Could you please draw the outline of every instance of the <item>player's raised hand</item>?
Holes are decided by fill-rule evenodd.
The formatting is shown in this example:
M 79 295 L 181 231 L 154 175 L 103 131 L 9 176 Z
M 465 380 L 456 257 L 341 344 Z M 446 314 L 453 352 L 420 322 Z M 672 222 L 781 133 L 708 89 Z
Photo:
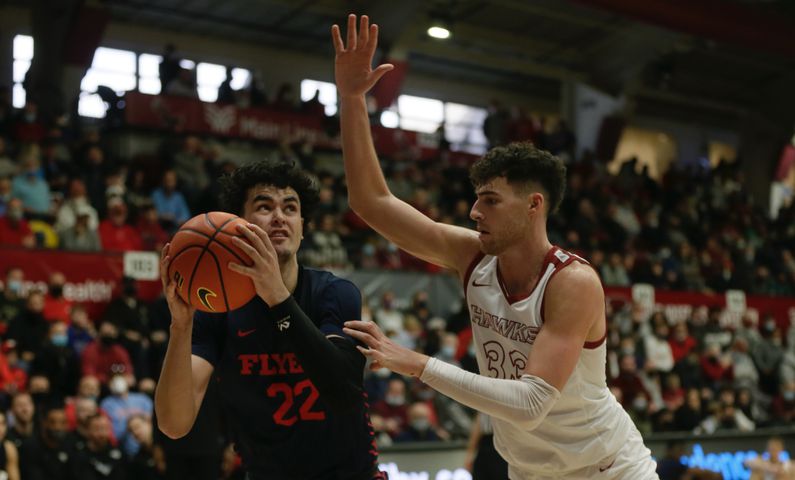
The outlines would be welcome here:
M 350 13 L 348 17 L 347 32 L 347 43 L 343 42 L 339 25 L 333 25 L 331 30 L 332 40 L 336 52 L 335 61 L 335 79 L 340 97 L 347 97 L 363 95 L 374 86 L 383 75 L 395 67 L 390 64 L 382 64 L 373 71 L 372 66 L 373 57 L 378 43 L 378 28 L 376 24 L 370 25 L 368 17 L 364 14 L 361 18 L 358 33 L 356 23 L 356 15 Z
M 168 273 L 168 269 L 171 262 L 171 258 L 168 254 L 171 243 L 167 243 L 161 251 L 160 266 L 161 281 L 171 316 L 172 320 L 172 326 L 176 328 L 186 328 L 190 326 L 196 309 L 183 300 L 177 293 L 178 284 L 174 279 L 169 277 Z
M 257 225 L 250 223 L 246 226 L 238 224 L 237 229 L 247 240 L 237 237 L 233 237 L 232 241 L 249 256 L 253 263 L 250 267 L 236 263 L 229 263 L 227 268 L 244 275 L 250 277 L 255 287 L 257 294 L 270 306 L 278 304 L 288 298 L 290 294 L 282 278 L 277 254 L 267 233 Z
M 364 343 L 369 348 L 357 347 L 366 357 L 372 360 L 370 370 L 377 370 L 381 368 L 386 368 L 400 374 L 419 377 L 425 367 L 428 360 L 427 356 L 398 345 L 386 336 L 374 322 L 368 321 L 355 320 L 345 322 L 344 332 L 354 338 Z

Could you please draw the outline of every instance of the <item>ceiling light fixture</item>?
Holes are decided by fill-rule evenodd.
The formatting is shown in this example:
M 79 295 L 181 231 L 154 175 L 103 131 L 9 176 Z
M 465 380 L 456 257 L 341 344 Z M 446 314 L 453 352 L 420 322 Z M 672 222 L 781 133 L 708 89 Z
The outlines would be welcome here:
M 430 37 L 440 39 L 447 39 L 452 35 L 447 25 L 440 22 L 436 22 L 427 29 L 427 33 Z

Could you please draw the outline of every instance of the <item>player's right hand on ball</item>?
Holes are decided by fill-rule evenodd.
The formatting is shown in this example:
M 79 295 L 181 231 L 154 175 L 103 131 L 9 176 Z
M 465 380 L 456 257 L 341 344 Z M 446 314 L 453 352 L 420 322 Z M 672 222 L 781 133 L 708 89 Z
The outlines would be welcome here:
M 168 275 L 168 268 L 172 259 L 167 255 L 171 244 L 167 243 L 161 252 L 160 271 L 161 281 L 171 315 L 172 321 L 172 327 L 181 328 L 186 328 L 190 326 L 196 309 L 184 301 L 177 293 L 177 284 L 175 280 Z
M 348 16 L 347 35 L 347 45 L 343 41 L 339 26 L 332 25 L 332 41 L 336 52 L 335 61 L 335 78 L 339 95 L 343 97 L 350 97 L 363 95 L 374 86 L 383 75 L 395 67 L 389 63 L 378 66 L 375 70 L 371 69 L 374 54 L 377 46 L 378 34 L 378 25 L 369 25 L 369 20 L 366 15 L 361 17 L 360 27 L 357 35 L 356 16 L 352 14 Z

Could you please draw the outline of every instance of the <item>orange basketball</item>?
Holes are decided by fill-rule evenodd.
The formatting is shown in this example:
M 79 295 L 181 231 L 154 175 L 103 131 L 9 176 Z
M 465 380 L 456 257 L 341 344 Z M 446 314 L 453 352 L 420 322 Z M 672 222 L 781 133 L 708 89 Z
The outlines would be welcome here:
M 168 254 L 171 258 L 168 275 L 172 279 L 177 282 L 177 291 L 181 298 L 199 310 L 207 312 L 225 312 L 239 308 L 251 300 L 256 293 L 251 278 L 228 269 L 227 265 L 231 262 L 251 266 L 251 259 L 232 243 L 232 237 L 245 238 L 237 232 L 236 225 L 241 224 L 246 225 L 245 221 L 235 215 L 223 212 L 210 212 L 195 216 L 182 225 L 171 241 Z

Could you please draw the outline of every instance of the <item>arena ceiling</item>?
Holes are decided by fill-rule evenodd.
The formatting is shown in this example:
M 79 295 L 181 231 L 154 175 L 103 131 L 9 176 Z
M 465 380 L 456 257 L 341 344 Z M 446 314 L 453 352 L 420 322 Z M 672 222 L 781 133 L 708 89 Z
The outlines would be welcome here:
M 795 86 L 795 2 L 781 0 L 500 0 L 103 0 L 114 20 L 326 55 L 332 54 L 327 30 L 332 23 L 342 22 L 348 12 L 367 13 L 381 26 L 383 46 L 388 55 L 408 58 L 411 70 L 451 80 L 462 79 L 517 90 L 526 90 L 545 98 L 560 98 L 563 79 L 579 79 L 613 94 L 628 93 L 640 111 L 673 115 L 724 117 L 739 117 L 750 109 L 783 108 L 778 92 Z M 434 18 L 450 23 L 453 36 L 445 42 L 429 38 L 424 32 Z

